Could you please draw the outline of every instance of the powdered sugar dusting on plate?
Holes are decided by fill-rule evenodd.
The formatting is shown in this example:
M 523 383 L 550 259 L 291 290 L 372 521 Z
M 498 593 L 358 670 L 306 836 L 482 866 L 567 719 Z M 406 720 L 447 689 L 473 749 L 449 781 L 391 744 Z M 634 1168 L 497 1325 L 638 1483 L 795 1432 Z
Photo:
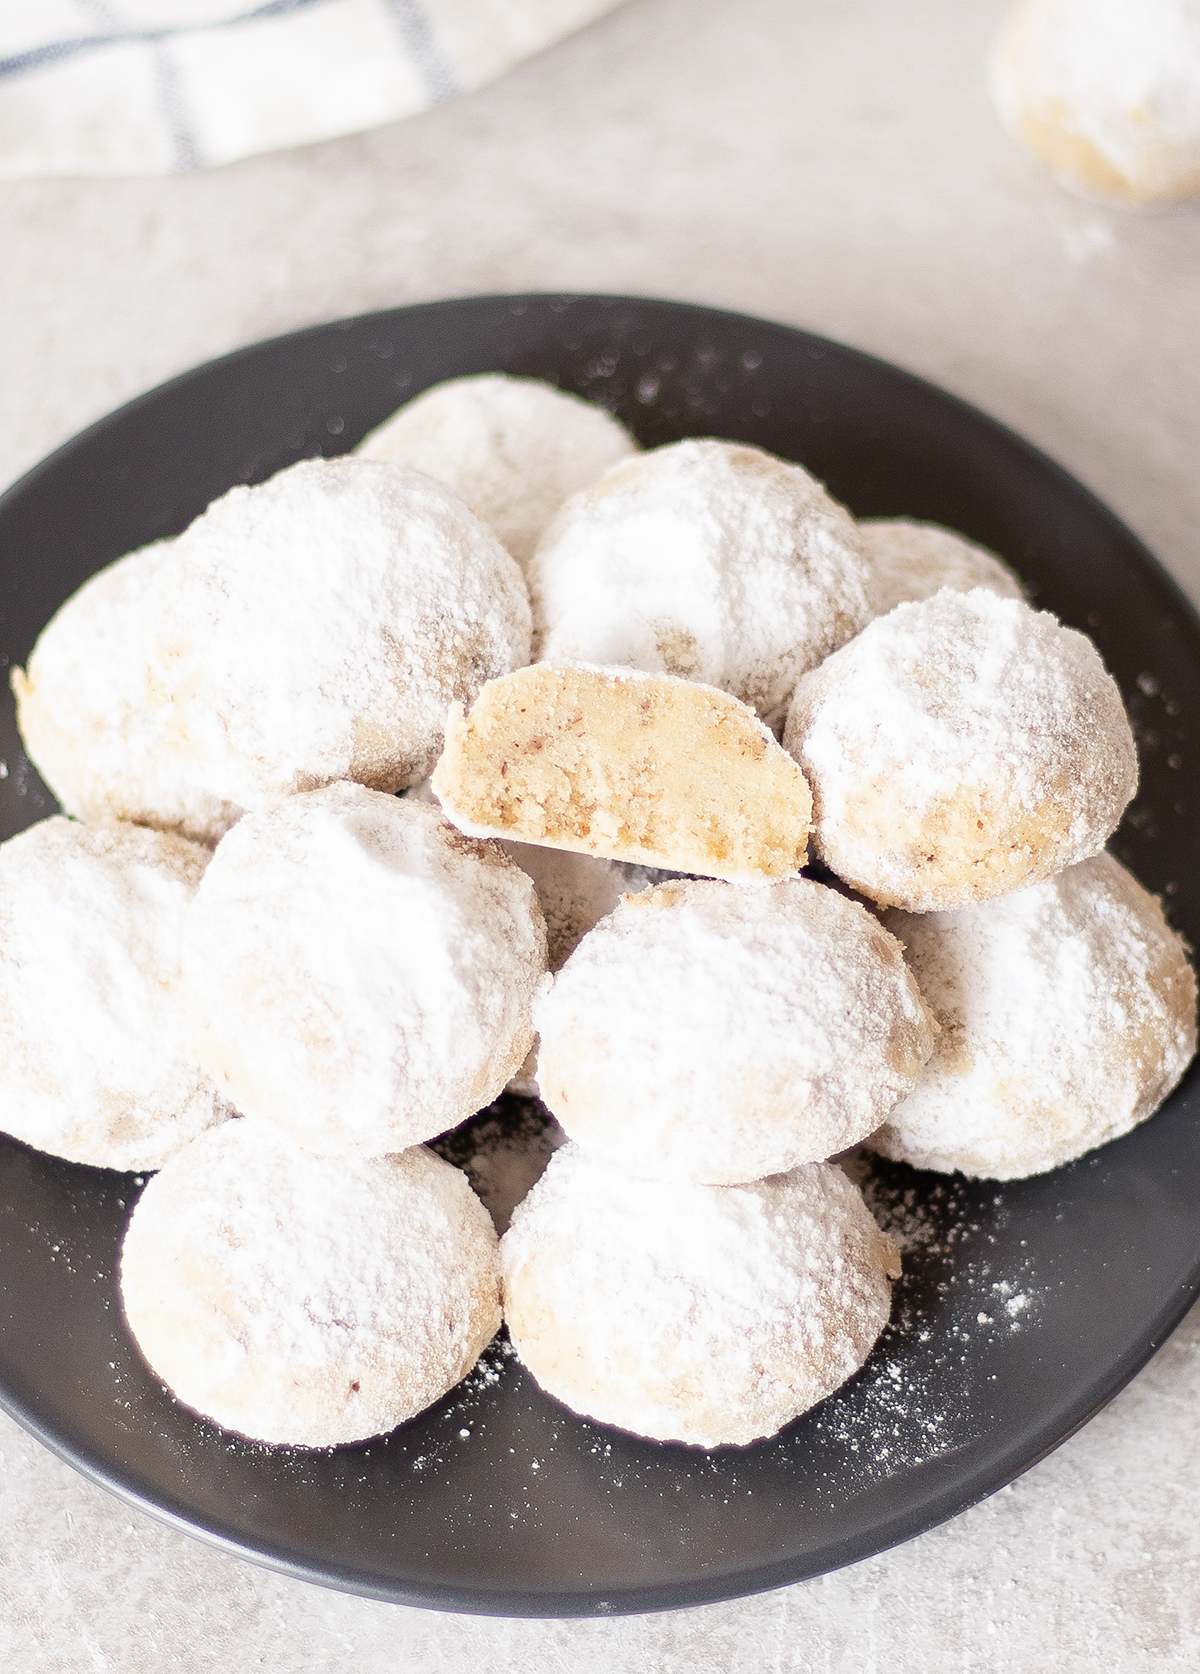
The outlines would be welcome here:
M 992 1250 L 1010 1218 L 1003 1191 L 986 1191 L 961 1177 L 924 1174 L 856 1150 L 839 1160 L 859 1188 L 878 1223 L 901 1249 L 905 1272 L 894 1293 L 892 1316 L 860 1377 L 826 1401 L 814 1419 L 818 1432 L 845 1449 L 854 1482 L 861 1485 L 958 1451 L 979 1438 L 987 1403 L 985 1387 L 999 1375 L 985 1371 L 982 1350 L 1036 1326 L 1043 1289 L 1029 1259 L 1017 1272 L 1000 1271 Z M 961 1381 L 945 1377 L 945 1368 L 961 1370 Z

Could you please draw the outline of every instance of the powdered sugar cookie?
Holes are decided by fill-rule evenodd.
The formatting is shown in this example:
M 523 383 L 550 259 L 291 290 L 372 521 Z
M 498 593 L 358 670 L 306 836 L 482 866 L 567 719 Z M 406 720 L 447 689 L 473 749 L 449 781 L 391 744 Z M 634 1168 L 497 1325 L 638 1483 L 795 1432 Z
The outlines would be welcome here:
M 451 821 L 473 836 L 503 837 L 672 870 L 750 881 L 795 875 L 805 862 L 811 798 L 804 776 L 749 709 L 723 692 L 671 677 L 616 670 L 538 665 L 488 683 L 467 715 L 452 710 L 447 720 L 446 749 L 432 777 L 432 787 Z
M 95 575 L 62 606 L 40 635 L 25 669 L 11 670 L 20 731 L 30 758 L 67 813 L 90 822 L 123 821 L 175 832 L 198 841 L 214 844 L 240 815 L 240 808 L 211 795 L 188 781 L 180 762 L 165 746 L 166 711 L 150 701 L 150 633 L 143 603 L 150 580 L 172 552 L 173 542 L 162 540 L 120 559 Z
M 981 586 L 1000 597 L 1020 599 L 1024 596 L 1019 580 L 997 556 L 953 531 L 931 523 L 901 518 L 861 520 L 859 526 L 869 561 L 868 594 L 874 615 L 884 615 L 901 602 L 915 602 L 934 596 L 943 586 L 962 593 Z
M 128 1326 L 150 1366 L 184 1404 L 225 1428 L 259 1441 L 308 1447 L 334 1447 L 387 1432 L 440 1398 L 468 1372 L 500 1324 L 496 1237 L 489 1217 L 460 1172 L 421 1147 L 376 1159 L 329 1163 L 285 1142 L 261 1124 L 238 1120 L 189 1146 L 146 1187 L 131 1216 L 120 1259 L 121 1294 Z
M 490 374 L 449 380 L 423 392 L 368 436 L 357 451 L 362 457 L 399 461 L 424 472 L 449 487 L 492 531 L 518 562 L 524 564 L 559 507 L 571 495 L 589 485 L 617 460 L 637 451 L 637 445 L 622 425 L 602 408 L 537 380 Z
M 396 790 L 426 776 L 440 751 L 447 703 L 471 700 L 486 679 L 526 663 L 529 653 L 530 609 L 520 571 L 492 534 L 440 485 L 402 465 L 346 459 L 302 461 L 255 488 L 236 487 L 216 502 L 178 539 L 169 572 L 153 578 L 148 599 L 155 625 L 154 663 L 163 672 L 159 701 L 170 706 L 168 735 L 194 781 L 247 808 L 346 777 L 382 790 Z
M 188 1048 L 177 995 L 183 918 L 209 860 L 208 850 L 180 838 L 131 826 L 86 827 L 56 815 L 0 844 L 0 1127 L 29 1144 L 72 1161 L 125 1170 L 156 1169 L 178 1149 L 232 1112 Z
M 1026 890 L 953 913 L 887 913 L 885 923 L 906 946 L 910 965 L 942 1028 L 934 1054 L 913 1089 L 868 1143 L 882 1154 L 923 1167 L 999 1179 L 1044 1172 L 1124 1133 L 1152 1114 L 1179 1080 L 1196 1048 L 1196 982 L 1181 939 L 1166 924 L 1160 904 L 1112 856 L 1102 853 Z
M 1030 885 L 1102 849 L 1137 787 L 1136 750 L 1120 694 L 1089 639 L 1026 605 L 979 589 L 965 594 L 944 590 L 925 602 L 898 606 L 802 681 L 789 714 L 784 743 L 804 769 L 814 792 L 814 850 L 839 876 L 873 901 L 917 912 L 950 910 Z
M 755 709 L 768 726 L 778 726 L 799 676 L 853 636 L 869 620 L 862 543 L 854 522 L 804 469 L 743 444 L 687 439 L 613 466 L 600 481 L 568 502 L 544 536 L 528 569 L 535 624 L 535 655 L 548 662 L 617 665 L 682 676 L 729 692 Z
M 518 1355 L 544 1390 L 579 1414 L 646 1436 L 706 1448 L 745 1444 L 773 1433 L 836 1389 L 862 1365 L 887 1320 L 900 1258 L 890 1240 L 876 1226 L 857 1188 L 834 1166 L 818 1163 L 750 1185 L 723 1187 L 633 1180 L 570 1144 L 555 1153 L 541 1179 L 516 1211 L 500 1246 L 505 1317 Z
M 569 1135 L 595 1154 L 635 1174 L 721 1184 L 748 1181 L 831 1155 L 865 1138 L 913 1085 L 932 1048 L 934 1028 L 897 943 L 866 909 L 814 881 L 802 879 L 752 891 L 706 881 L 667 884 L 624 900 L 586 936 L 535 1007 L 542 1097 Z
M 1007 15 L 989 61 L 989 89 L 1005 126 L 1049 166 L 1062 184 L 1102 200 L 1148 205 L 1178 202 L 1200 193 L 1200 7 L 1195 0 L 1021 0 Z
M 183 966 L 185 1004 L 196 1051 L 248 1119 L 265 1120 L 316 1152 L 339 1155 L 378 1155 L 420 1142 L 455 1126 L 496 1097 L 532 1046 L 531 1001 L 546 971 L 545 932 L 530 879 L 496 848 L 466 840 L 427 805 L 340 783 L 245 817 L 220 845 L 187 922 Z

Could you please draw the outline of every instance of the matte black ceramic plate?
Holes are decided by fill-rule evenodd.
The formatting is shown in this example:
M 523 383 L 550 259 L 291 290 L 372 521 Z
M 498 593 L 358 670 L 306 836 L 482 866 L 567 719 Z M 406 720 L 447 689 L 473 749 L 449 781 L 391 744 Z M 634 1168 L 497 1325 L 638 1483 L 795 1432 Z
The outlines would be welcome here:
M 738 1595 L 827 1571 L 918 1533 L 998 1488 L 1059 1443 L 1122 1387 L 1183 1315 L 1200 1280 L 1200 1103 L 1192 1077 L 1155 1119 L 1127 1138 L 1049 1176 L 998 1187 L 887 1168 L 871 1187 L 911 1246 L 892 1325 L 857 1379 L 769 1443 L 709 1455 L 639 1441 L 566 1415 L 497 1350 L 458 1392 L 384 1441 L 321 1455 L 269 1450 L 232 1440 L 176 1406 L 143 1367 L 124 1329 L 112 1287 L 116 1247 L 137 1183 L 0 1142 L 0 1401 L 62 1456 L 140 1506 L 231 1549 L 311 1580 L 389 1599 L 475 1612 L 540 1615 L 647 1610 Z M 807 464 L 857 514 L 908 514 L 947 523 L 1001 552 L 1035 588 L 1039 602 L 1094 636 L 1124 689 L 1140 734 L 1144 786 L 1117 839 L 1117 850 L 1200 946 L 1200 902 L 1191 736 L 1200 714 L 1200 630 L 1189 606 L 1136 540 L 1091 495 L 1020 439 L 955 399 L 876 360 L 791 329 L 689 306 L 623 299 L 531 297 L 442 302 L 317 328 L 233 355 L 137 400 L 62 449 L 0 501 L 0 589 L 4 662 L 22 662 L 51 611 L 94 570 L 132 547 L 179 530 L 231 483 L 260 480 L 304 454 L 341 452 L 430 382 L 492 368 L 545 378 L 612 406 L 648 446 L 695 433 L 742 439 Z M 0 833 L 10 835 L 54 806 L 21 753 L 9 704 L 0 719 Z

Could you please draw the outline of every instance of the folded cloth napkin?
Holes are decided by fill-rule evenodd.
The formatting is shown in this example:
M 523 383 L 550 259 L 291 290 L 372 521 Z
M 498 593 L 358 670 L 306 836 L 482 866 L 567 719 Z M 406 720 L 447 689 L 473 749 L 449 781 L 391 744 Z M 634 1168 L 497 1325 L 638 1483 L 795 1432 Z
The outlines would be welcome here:
M 614 0 L 240 0 L 0 0 L 0 176 L 154 174 L 224 163 L 244 156 L 358 131 L 417 113 L 438 100 L 479 86 L 622 2 Z

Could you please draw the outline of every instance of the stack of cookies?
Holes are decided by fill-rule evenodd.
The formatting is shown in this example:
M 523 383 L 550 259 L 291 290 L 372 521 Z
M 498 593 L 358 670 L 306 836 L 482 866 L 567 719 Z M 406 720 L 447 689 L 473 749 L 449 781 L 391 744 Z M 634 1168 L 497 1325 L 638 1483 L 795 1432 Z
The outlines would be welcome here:
M 770 1435 L 854 1374 L 886 1323 L 899 1258 L 834 1158 L 861 1142 L 916 1165 L 1002 1178 L 1049 1168 L 1125 1131 L 1156 1109 L 1195 1051 L 1196 981 L 1158 903 L 1103 850 L 1137 784 L 1136 752 L 1120 696 L 1089 640 L 1030 608 L 1001 560 L 947 531 L 899 520 L 858 524 L 801 468 L 739 444 L 690 440 L 643 454 L 609 414 L 529 380 L 486 377 L 431 389 L 342 461 L 305 460 L 257 488 L 234 488 L 178 538 L 120 560 L 67 601 L 13 681 L 27 748 L 66 811 L 0 847 L 0 1082 L 8 1132 L 79 1163 L 156 1173 L 133 1212 L 121 1262 L 125 1316 L 149 1364 L 184 1403 L 223 1426 L 263 1442 L 326 1447 L 381 1434 L 437 1399 L 467 1372 L 505 1317 L 516 1350 L 543 1389 L 576 1411 L 646 1436 L 713 1448 Z M 464 1176 L 426 1146 L 532 1077 L 566 1137 L 501 1239 Z

